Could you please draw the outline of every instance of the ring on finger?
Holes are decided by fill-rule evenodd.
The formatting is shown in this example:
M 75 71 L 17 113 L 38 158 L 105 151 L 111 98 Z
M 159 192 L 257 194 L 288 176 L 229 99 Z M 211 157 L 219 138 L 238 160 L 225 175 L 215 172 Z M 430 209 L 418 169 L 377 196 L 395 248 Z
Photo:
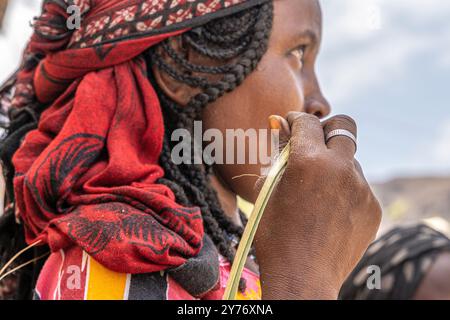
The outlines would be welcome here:
M 337 129 L 331 131 L 327 134 L 325 139 L 327 144 L 332 138 L 336 137 L 341 136 L 351 139 L 355 146 L 355 150 L 357 150 L 357 139 L 354 134 L 347 130 L 343 129 Z

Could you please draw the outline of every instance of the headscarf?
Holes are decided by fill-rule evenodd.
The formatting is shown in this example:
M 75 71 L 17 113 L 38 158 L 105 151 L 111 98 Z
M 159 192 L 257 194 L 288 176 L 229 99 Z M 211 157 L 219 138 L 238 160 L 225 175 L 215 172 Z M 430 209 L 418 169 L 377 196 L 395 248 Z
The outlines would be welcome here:
M 163 141 L 164 130 L 162 113 L 156 92 L 146 77 L 146 65 L 141 55 L 145 50 L 167 38 L 182 33 L 191 28 L 262 3 L 267 0 L 46 0 L 40 17 L 35 20 L 34 33 L 26 49 L 20 69 L 13 79 L 14 96 L 10 101 L 12 118 L 23 112 L 33 114 L 32 106 L 37 102 L 49 105 L 41 115 L 37 129 L 28 133 L 13 158 L 15 170 L 14 186 L 15 202 L 19 215 L 25 226 L 26 239 L 29 244 L 39 241 L 48 245 L 53 252 L 76 244 L 109 269 L 123 273 L 148 273 L 179 266 L 200 252 L 204 233 L 201 213 L 198 207 L 188 208 L 177 205 L 174 193 L 167 187 L 156 182 L 165 174 L 158 163 Z M 71 31 L 67 27 L 68 7 L 76 4 L 82 15 L 81 28 Z
M 381 237 L 370 246 L 362 259 L 341 288 L 340 298 L 344 300 L 408 300 L 413 298 L 421 282 L 438 256 L 444 252 L 450 252 L 450 239 L 443 234 L 423 224 L 395 228 Z M 381 271 L 381 289 L 374 288 L 369 289 L 367 282 L 372 273 L 367 271 L 370 266 L 378 266 Z

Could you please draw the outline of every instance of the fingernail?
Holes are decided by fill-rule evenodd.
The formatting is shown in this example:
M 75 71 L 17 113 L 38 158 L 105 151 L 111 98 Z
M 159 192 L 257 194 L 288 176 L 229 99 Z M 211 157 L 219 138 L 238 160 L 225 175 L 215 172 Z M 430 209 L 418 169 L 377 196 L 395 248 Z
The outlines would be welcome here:
M 281 125 L 279 120 L 277 116 L 273 115 L 269 117 L 269 125 L 272 130 L 281 130 Z

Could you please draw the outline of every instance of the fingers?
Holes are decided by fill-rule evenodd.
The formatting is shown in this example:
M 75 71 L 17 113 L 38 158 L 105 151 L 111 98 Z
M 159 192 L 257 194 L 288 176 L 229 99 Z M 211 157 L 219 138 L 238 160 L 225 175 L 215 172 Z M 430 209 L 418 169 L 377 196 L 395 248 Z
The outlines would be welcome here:
M 286 146 L 290 139 L 291 135 L 289 124 L 286 119 L 280 116 L 276 115 L 273 115 L 269 117 L 269 126 L 271 130 L 276 130 L 279 135 L 279 147 L 280 151 Z
M 309 114 L 298 112 L 290 112 L 287 116 L 287 122 L 289 123 L 291 134 L 291 143 L 293 151 L 304 153 L 319 151 L 326 148 L 323 127 L 318 117 Z
M 269 117 L 269 124 L 270 128 L 279 130 L 280 138 L 280 148 L 282 149 L 290 139 L 294 150 L 305 153 L 305 152 L 318 151 L 324 148 L 327 148 L 347 158 L 353 158 L 356 151 L 356 146 L 354 141 L 350 138 L 346 136 L 338 136 L 332 137 L 325 145 L 325 138 L 331 131 L 342 129 L 347 131 L 357 137 L 357 127 L 355 122 L 351 117 L 343 115 L 338 115 L 327 120 L 323 123 L 315 116 L 299 112 L 290 112 L 285 119 L 281 116 L 275 115 Z
M 273 115 L 269 117 L 269 124 L 270 128 L 279 130 L 280 149 L 283 149 L 286 144 L 291 141 L 292 150 L 296 150 L 301 153 L 305 153 L 326 148 L 323 129 L 319 119 L 315 116 L 299 112 L 291 112 L 287 115 L 286 119 L 277 115 Z
M 357 135 L 357 126 L 355 122 L 351 117 L 343 115 L 339 115 L 326 120 L 323 124 L 323 130 L 325 137 L 331 132 L 335 130 L 342 129 L 346 130 L 353 134 L 356 139 Z M 356 146 L 354 141 L 350 138 L 345 136 L 336 136 L 327 141 L 327 147 L 332 150 L 339 154 L 348 158 L 354 158 L 356 150 Z

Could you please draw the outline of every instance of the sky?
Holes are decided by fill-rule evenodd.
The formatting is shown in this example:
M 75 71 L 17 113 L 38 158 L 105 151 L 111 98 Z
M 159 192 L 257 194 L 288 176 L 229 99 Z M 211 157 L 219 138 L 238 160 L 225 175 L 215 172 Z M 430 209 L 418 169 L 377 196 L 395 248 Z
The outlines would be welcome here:
M 334 114 L 347 114 L 355 118 L 359 127 L 359 143 L 357 156 L 370 182 L 380 182 L 396 177 L 434 175 L 441 176 L 450 175 L 450 0 L 321 0 L 324 18 L 323 42 L 317 68 L 323 92 L 331 103 Z M 39 0 L 12 0 L 10 5 L 3 32 L 0 36 L 0 50 L 2 57 L 0 68 L 0 81 L 4 80 L 18 65 L 21 52 L 31 31 L 30 21 L 39 11 Z
M 359 151 L 357 156 L 371 181 L 380 181 L 399 176 L 450 175 L 450 0 L 321 0 L 324 17 L 324 31 L 322 48 L 318 66 L 319 75 L 324 93 L 331 103 L 334 113 L 344 113 L 356 118 L 359 128 Z

